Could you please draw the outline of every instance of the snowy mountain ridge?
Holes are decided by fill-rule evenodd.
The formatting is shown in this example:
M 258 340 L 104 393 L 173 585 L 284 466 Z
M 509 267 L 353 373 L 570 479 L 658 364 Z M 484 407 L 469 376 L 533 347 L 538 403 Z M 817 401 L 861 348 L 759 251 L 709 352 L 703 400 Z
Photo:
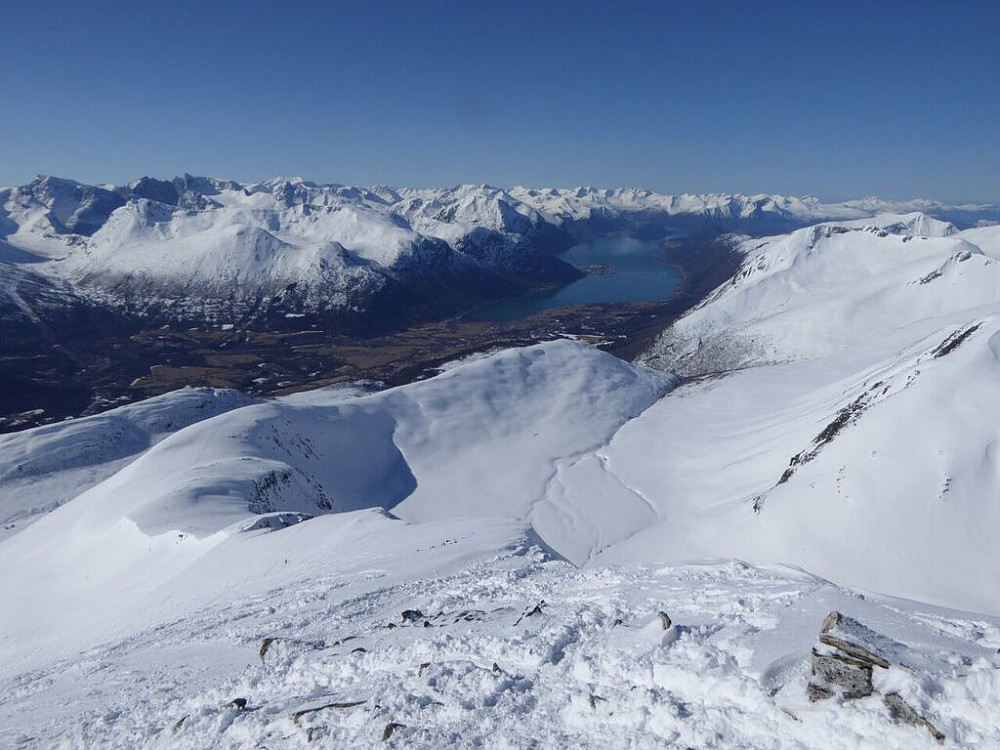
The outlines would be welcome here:
M 552 256 L 573 243 L 571 227 L 597 221 L 603 228 L 640 217 L 663 224 L 662 231 L 740 231 L 756 236 L 829 219 L 849 220 L 914 209 L 963 225 L 1000 219 L 997 206 L 957 206 L 925 200 L 895 203 L 870 199 L 825 205 L 816 199 L 760 195 L 662 195 L 638 189 L 597 190 L 592 188 L 541 190 L 470 185 L 431 190 L 322 185 L 295 178 L 276 178 L 251 184 L 187 175 L 168 181 L 145 177 L 123 186 L 93 186 L 45 175 L 25 186 L 0 190 L 0 261 L 25 279 L 5 294 L 5 316 L 20 316 L 22 308 L 12 297 L 18 287 L 46 286 L 68 303 L 94 306 L 133 318 L 170 321 L 279 321 L 289 314 L 357 316 L 373 309 L 417 305 L 444 310 L 513 289 L 512 280 L 566 280 L 578 273 Z
M 730 231 L 743 227 L 752 229 L 754 220 L 773 226 L 784 220 L 786 229 L 825 220 L 849 220 L 875 216 L 880 214 L 921 212 L 937 217 L 955 217 L 966 223 L 968 216 L 978 216 L 985 221 L 997 221 L 1000 217 L 1000 206 L 985 204 L 950 204 L 927 199 L 887 200 L 873 197 L 836 203 L 824 203 L 817 198 L 762 194 L 752 195 L 723 193 L 669 195 L 636 188 L 599 189 L 590 187 L 570 189 L 538 189 L 514 187 L 511 194 L 557 221 L 572 220 L 586 220 L 595 214 L 636 213 L 660 213 L 670 216 L 694 215 L 725 223 Z

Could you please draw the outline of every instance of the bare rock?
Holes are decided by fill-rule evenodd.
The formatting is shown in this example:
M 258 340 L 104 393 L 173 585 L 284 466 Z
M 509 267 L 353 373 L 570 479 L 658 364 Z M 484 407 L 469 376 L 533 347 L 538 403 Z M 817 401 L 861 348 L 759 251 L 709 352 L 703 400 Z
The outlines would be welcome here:
M 388 741 L 392 736 L 396 730 L 404 727 L 405 725 L 400 723 L 394 722 L 390 722 L 385 726 L 382 737 L 382 741 Z
M 268 637 L 263 639 L 261 646 L 258 653 L 262 663 L 266 664 L 289 656 L 300 651 L 324 649 L 327 644 L 323 641 L 308 641 L 282 637 Z
M 930 722 L 922 716 L 896 692 L 889 692 L 882 698 L 888 709 L 893 720 L 897 722 L 903 722 L 918 727 L 926 728 L 938 743 L 943 743 L 946 736 Z
M 872 680 L 872 664 L 847 656 L 834 653 L 824 654 L 814 649 L 812 653 L 812 676 L 807 691 L 811 700 L 815 701 L 831 697 L 839 692 L 845 700 L 861 698 L 872 694 L 874 690 Z
M 659 611 L 658 616 L 661 622 L 663 630 L 669 629 L 672 625 L 672 621 L 668 614 L 664 611 Z
M 411 609 L 407 609 L 402 612 L 401 616 L 404 623 L 414 623 L 425 618 L 423 614 L 420 610 Z
M 836 611 L 831 611 L 824 620 L 819 637 L 820 642 L 853 657 L 887 670 L 891 664 L 885 656 L 893 642 L 877 633 L 853 618 L 844 615 Z

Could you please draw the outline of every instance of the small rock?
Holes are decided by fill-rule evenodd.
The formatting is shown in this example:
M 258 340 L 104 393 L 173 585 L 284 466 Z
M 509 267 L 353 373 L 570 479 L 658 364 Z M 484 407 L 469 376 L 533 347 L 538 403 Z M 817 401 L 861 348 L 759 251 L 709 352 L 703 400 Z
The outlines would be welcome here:
M 275 639 L 270 637 L 264 639 L 260 648 L 259 653 L 259 657 L 263 663 L 266 655 Z
M 310 707 L 299 710 L 292 714 L 293 723 L 298 725 L 303 717 L 323 711 L 331 709 L 348 709 L 363 705 L 367 702 L 362 700 L 360 701 L 334 702 Z
M 247 699 L 243 698 L 235 698 L 230 704 L 230 706 L 235 708 L 238 710 L 244 710 L 247 705 Z
M 326 737 L 329 733 L 326 726 L 316 726 L 308 728 L 306 735 L 307 742 L 312 742 Z
M 431 665 L 431 662 L 424 662 L 419 665 L 418 671 L 418 675 L 422 674 L 423 671 Z
M 383 733 L 382 740 L 385 741 L 389 740 L 397 729 L 403 728 L 405 725 L 400 723 L 390 722 L 385 727 Z
M 907 723 L 917 727 L 925 727 L 938 743 L 944 743 L 945 735 L 926 719 L 919 715 L 915 709 L 909 704 L 896 692 L 891 692 L 884 695 L 883 700 L 889 711 L 893 721 Z
M 415 622 L 424 618 L 423 614 L 420 610 L 408 609 L 403 611 L 401 616 L 403 622 Z
M 543 600 L 542 600 L 532 608 L 526 611 L 515 621 L 514 626 L 518 625 L 523 619 L 537 615 L 543 614 L 543 608 L 547 603 Z
M 495 673 L 500 673 L 503 671 L 500 667 L 497 662 L 493 662 L 492 667 L 492 671 Z
M 658 616 L 661 622 L 663 630 L 669 629 L 672 625 L 672 621 L 668 614 L 663 611 L 659 611 Z

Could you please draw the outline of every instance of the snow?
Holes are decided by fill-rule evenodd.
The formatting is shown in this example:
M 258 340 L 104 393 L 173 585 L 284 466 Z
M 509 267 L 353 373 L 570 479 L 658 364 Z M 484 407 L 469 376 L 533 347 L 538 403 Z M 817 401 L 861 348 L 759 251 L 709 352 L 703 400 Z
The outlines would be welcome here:
M 665 333 L 645 359 L 664 368 L 689 374 L 830 355 L 867 343 L 891 352 L 950 325 L 955 325 L 995 311 L 1000 300 L 1000 266 L 993 257 L 1000 233 L 996 227 L 956 233 L 938 223 L 931 225 L 933 236 L 917 235 L 913 230 L 929 228 L 926 216 L 886 216 L 880 220 L 817 225 L 781 237 L 745 241 L 741 247 L 746 256 L 736 276 Z
M 785 222 L 783 228 L 787 229 L 789 222 L 798 225 L 814 224 L 826 220 L 859 220 L 885 214 L 937 214 L 946 219 L 952 216 L 965 222 L 971 216 L 981 216 L 993 219 L 1000 217 L 999 207 L 990 205 L 953 205 L 925 199 L 894 201 L 872 198 L 835 203 L 824 203 L 811 196 L 752 195 L 720 193 L 696 195 L 686 194 L 677 195 L 661 194 L 639 188 L 596 189 L 591 187 L 538 189 L 516 186 L 509 192 L 513 197 L 536 209 L 551 220 L 561 222 L 569 220 L 586 221 L 596 216 L 638 213 L 650 215 L 663 214 L 672 217 L 703 217 L 709 222 L 720 223 L 731 230 L 749 226 L 754 222 L 778 224 Z
M 276 306 L 281 314 L 303 315 L 309 312 L 343 312 L 358 308 L 396 282 L 419 284 L 428 278 L 479 278 L 488 273 L 527 275 L 547 266 L 548 253 L 571 242 L 563 227 L 567 221 L 627 220 L 635 216 L 663 218 L 683 232 L 709 226 L 721 231 L 744 231 L 757 235 L 827 220 L 864 220 L 885 213 L 904 215 L 919 209 L 925 226 L 910 229 L 934 235 L 949 217 L 965 226 L 1000 219 L 997 206 L 955 206 L 926 200 L 889 202 L 872 199 L 825 205 L 814 198 L 767 195 L 662 195 L 639 189 L 502 189 L 486 185 L 461 185 L 447 189 L 367 188 L 317 184 L 297 178 L 276 178 L 252 184 L 186 175 L 170 182 L 144 178 L 117 188 L 90 186 L 54 177 L 40 177 L 26 186 L 0 190 L 0 262 L 27 270 L 91 303 L 141 316 L 169 315 L 182 320 L 229 322 L 234 313 L 251 317 Z
M 41 427 L 23 432 L 0 436 L 0 521 L 3 525 L 0 540 L 25 529 L 30 523 L 89 488 L 104 481 L 168 435 L 196 422 L 251 403 L 252 399 L 238 392 L 203 388 L 190 388 L 110 410 L 99 415 Z
M 804 688 L 809 652 L 826 612 L 835 607 L 869 624 L 897 645 L 880 690 L 896 689 L 960 747 L 989 747 L 1000 740 L 995 720 L 1000 694 L 1000 627 L 995 619 L 863 595 L 791 569 L 720 561 L 666 567 L 590 568 L 582 571 L 549 555 L 514 524 L 478 520 L 411 525 L 366 511 L 320 518 L 275 532 L 259 532 L 218 548 L 158 597 L 157 604 L 172 616 L 125 639 L 21 674 L 9 682 L 0 722 L 8 741 L 22 747 L 301 747 L 332 742 L 352 747 L 382 747 L 387 724 L 396 724 L 389 743 L 421 747 L 663 747 L 936 748 L 924 730 L 892 723 L 878 695 L 847 704 L 806 702 Z M 675 624 L 664 631 L 656 612 L 667 609 Z M 231 706 L 235 698 L 247 700 L 244 711 Z
M 450 365 L 435 378 L 375 393 L 362 383 L 257 402 L 225 391 L 183 391 L 93 417 L 27 431 L 0 440 L 0 508 L 33 517 L 0 540 L 0 740 L 14 747 L 299 747 L 314 746 L 882 748 L 937 747 L 926 729 L 893 722 L 881 698 L 893 690 L 959 748 L 1000 747 L 1000 600 L 992 571 L 1000 570 L 995 532 L 1000 526 L 1000 397 L 999 227 L 964 230 L 917 213 L 837 221 L 744 244 L 741 271 L 665 334 L 647 361 L 690 374 L 689 379 L 616 359 L 579 341 L 560 340 Z M 855 701 L 807 701 L 810 654 L 825 615 L 836 608 L 875 632 L 891 667 L 875 674 L 876 695 Z M 236 200 L 255 210 L 319 188 L 303 181 L 275 181 L 246 188 Z M 327 187 L 313 197 L 372 204 L 431 201 L 418 192 Z M 506 203 L 514 194 L 480 186 L 457 191 L 457 206 L 474 206 L 484 190 Z M 235 187 L 215 181 L 207 198 L 224 207 Z M 533 214 L 497 214 L 509 229 Z

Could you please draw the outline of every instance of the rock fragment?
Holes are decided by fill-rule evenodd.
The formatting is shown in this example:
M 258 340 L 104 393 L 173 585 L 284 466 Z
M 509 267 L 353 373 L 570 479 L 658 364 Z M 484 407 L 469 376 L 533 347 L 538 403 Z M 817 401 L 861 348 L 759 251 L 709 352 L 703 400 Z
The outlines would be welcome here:
M 891 692 L 884 695 L 883 700 L 894 721 L 907 723 L 917 727 L 922 727 L 927 729 L 937 742 L 943 743 L 946 736 L 930 722 L 922 716 L 896 692 Z
M 405 725 L 395 722 L 390 722 L 385 726 L 382 737 L 382 741 L 388 741 L 396 730 L 404 727 Z
M 517 626 L 524 619 L 532 616 L 543 614 L 543 607 L 547 605 L 543 599 L 533 607 L 525 610 L 525 612 L 520 615 L 513 625 Z

